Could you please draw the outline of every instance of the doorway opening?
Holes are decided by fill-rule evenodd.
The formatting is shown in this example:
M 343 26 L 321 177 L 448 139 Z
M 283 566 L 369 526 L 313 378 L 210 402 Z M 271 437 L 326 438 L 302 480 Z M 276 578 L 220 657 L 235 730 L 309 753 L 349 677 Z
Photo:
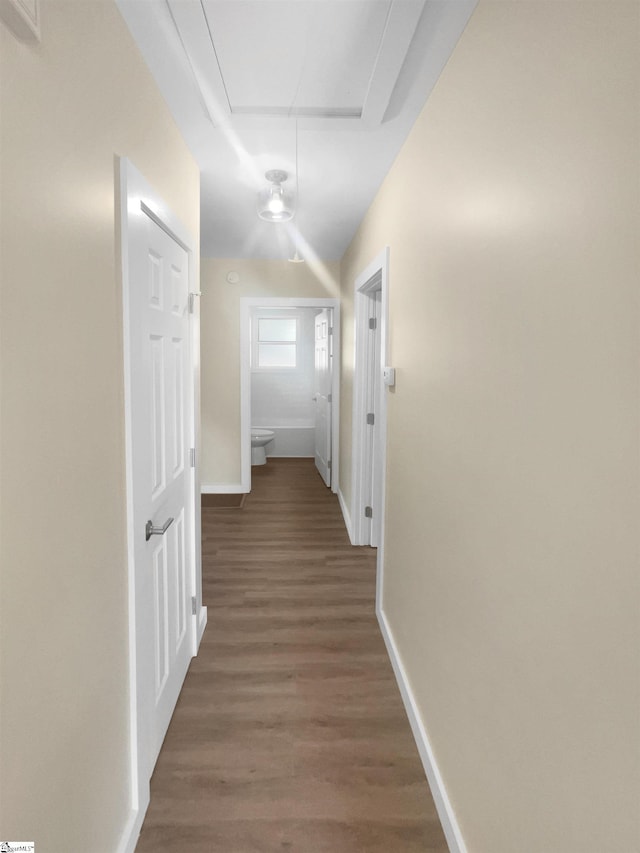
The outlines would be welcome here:
M 275 438 L 265 447 L 266 455 L 314 457 L 320 475 L 333 492 L 337 492 L 338 468 L 340 322 L 339 300 L 331 298 L 278 298 L 246 297 L 241 299 L 240 311 L 241 317 L 241 487 L 244 492 L 251 491 L 251 428 L 272 432 Z

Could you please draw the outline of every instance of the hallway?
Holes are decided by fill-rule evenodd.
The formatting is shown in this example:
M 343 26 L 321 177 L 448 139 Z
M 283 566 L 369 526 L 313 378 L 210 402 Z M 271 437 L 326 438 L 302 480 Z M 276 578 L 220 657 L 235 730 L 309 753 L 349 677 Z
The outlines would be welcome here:
M 298 853 L 446 853 L 447 848 L 375 617 L 375 552 L 350 546 L 337 500 L 323 484 L 310 459 L 270 459 L 266 466 L 252 469 L 253 487 L 242 509 L 203 509 L 203 599 L 209 610 L 209 623 L 197 658 L 192 663 L 151 782 L 151 801 L 136 853 L 189 849 L 190 853 L 246 853 L 289 850 Z

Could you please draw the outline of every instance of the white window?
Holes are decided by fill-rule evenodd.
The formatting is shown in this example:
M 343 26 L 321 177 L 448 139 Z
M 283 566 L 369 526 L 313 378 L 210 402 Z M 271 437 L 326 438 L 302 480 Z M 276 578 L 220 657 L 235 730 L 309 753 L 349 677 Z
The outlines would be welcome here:
M 252 363 L 253 369 L 262 370 L 279 370 L 296 369 L 298 360 L 297 355 L 298 319 L 290 317 L 263 317 L 257 319 L 252 325 L 253 330 Z

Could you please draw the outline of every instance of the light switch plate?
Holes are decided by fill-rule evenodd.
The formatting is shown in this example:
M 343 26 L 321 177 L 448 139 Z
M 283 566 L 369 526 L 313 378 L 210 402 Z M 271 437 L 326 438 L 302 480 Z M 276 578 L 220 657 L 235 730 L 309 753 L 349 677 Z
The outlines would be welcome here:
M 385 386 L 390 387 L 395 387 L 395 368 L 391 367 L 383 367 L 383 378 Z

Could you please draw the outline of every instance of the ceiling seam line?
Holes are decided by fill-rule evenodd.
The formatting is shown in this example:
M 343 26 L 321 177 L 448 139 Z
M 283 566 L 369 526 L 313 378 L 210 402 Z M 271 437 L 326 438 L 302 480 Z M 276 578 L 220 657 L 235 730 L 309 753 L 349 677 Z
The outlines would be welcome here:
M 181 45 L 197 90 L 199 100 L 203 110 L 210 122 L 215 128 L 215 123 L 208 106 L 196 71 L 193 65 L 192 60 L 174 16 L 169 0 L 165 0 L 165 4 L 174 26 L 177 35 Z
M 216 49 L 203 0 L 200 0 L 200 4 L 202 11 L 213 52 L 218 69 L 229 112 L 231 114 L 233 111 L 229 95 L 219 59 Z
M 367 90 L 364 98 L 363 105 L 366 105 L 370 93 L 373 80 L 384 42 L 393 8 L 394 4 L 394 0 L 389 0 L 389 4 L 385 21 L 372 69 L 367 86 Z

